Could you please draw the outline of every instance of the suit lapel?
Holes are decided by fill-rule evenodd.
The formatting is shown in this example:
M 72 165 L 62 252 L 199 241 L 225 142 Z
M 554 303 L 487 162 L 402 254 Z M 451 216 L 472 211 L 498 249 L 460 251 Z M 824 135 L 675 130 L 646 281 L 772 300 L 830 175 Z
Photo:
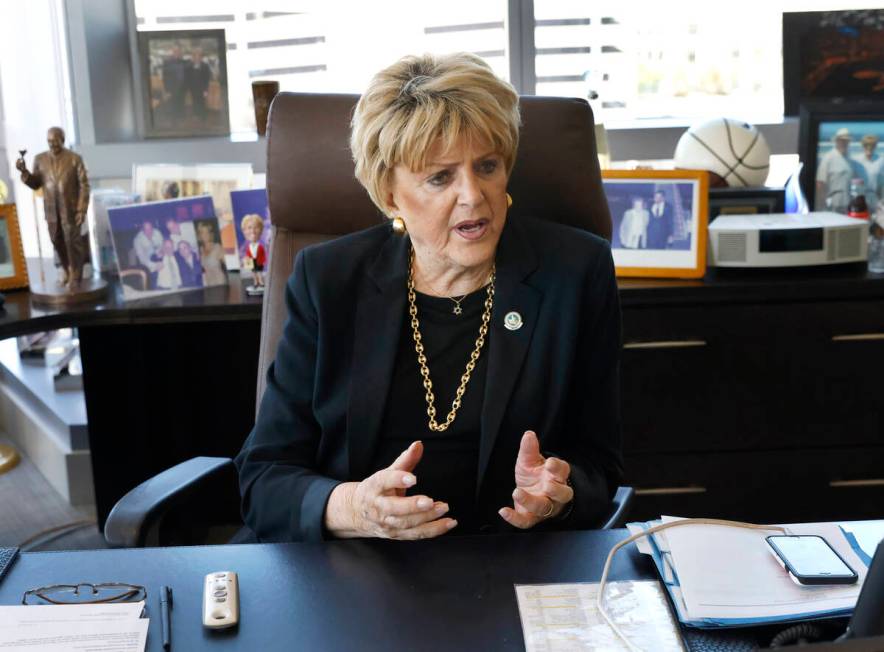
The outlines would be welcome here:
M 353 353 L 347 412 L 347 431 L 350 477 L 358 479 L 365 477 L 376 444 L 390 386 L 401 330 L 405 316 L 407 263 L 409 244 L 406 237 L 390 236 L 370 270 L 359 296 L 354 326 Z
M 524 236 L 517 218 L 509 218 L 498 248 L 494 306 L 489 330 L 487 375 L 482 413 L 477 486 L 478 495 L 509 401 L 521 372 L 537 320 L 543 293 L 526 283 L 526 278 L 537 266 L 536 256 L 533 249 Z M 521 318 L 521 327 L 513 331 L 504 326 L 504 317 L 511 312 L 516 312 Z

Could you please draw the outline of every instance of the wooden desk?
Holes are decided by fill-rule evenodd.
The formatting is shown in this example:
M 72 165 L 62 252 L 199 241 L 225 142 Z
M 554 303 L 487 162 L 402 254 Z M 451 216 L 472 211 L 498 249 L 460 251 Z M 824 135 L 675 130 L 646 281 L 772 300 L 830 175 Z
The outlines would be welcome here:
M 628 534 L 623 530 L 475 537 L 449 537 L 419 542 L 356 540 L 311 544 L 212 546 L 23 554 L 0 586 L 0 604 L 18 604 L 24 590 L 56 583 L 119 581 L 146 585 L 151 618 L 147 649 L 157 652 L 161 649 L 158 591 L 163 584 L 173 587 L 172 651 L 243 650 L 267 652 L 296 650 L 488 650 L 525 650 L 513 584 L 553 582 L 598 581 L 609 547 Z M 231 569 L 239 574 L 242 622 L 236 630 L 210 633 L 201 626 L 202 581 L 207 572 Z M 656 574 L 650 561 L 630 546 L 616 555 L 611 580 L 652 579 Z

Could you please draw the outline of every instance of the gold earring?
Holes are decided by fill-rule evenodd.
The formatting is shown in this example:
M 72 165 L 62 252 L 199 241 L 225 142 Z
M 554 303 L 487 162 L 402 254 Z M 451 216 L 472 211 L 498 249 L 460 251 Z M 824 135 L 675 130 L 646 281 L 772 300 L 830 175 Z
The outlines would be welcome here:
M 404 220 L 399 216 L 397 216 L 392 219 L 392 228 L 393 232 L 397 235 L 404 235 L 407 231 L 406 226 Z
M 508 208 L 512 206 L 513 202 L 512 196 L 508 193 L 506 193 L 507 206 Z

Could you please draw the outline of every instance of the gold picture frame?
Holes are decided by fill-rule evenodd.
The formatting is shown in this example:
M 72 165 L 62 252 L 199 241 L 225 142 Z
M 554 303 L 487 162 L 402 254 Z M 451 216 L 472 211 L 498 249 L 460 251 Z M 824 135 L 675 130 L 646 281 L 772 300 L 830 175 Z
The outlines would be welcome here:
M 0 204 L 0 290 L 27 288 L 29 284 L 26 264 L 17 215 L 16 204 Z
M 706 271 L 708 207 L 708 172 L 696 170 L 602 170 L 603 186 L 611 213 L 613 228 L 611 245 L 617 277 L 683 278 L 688 279 L 702 278 Z

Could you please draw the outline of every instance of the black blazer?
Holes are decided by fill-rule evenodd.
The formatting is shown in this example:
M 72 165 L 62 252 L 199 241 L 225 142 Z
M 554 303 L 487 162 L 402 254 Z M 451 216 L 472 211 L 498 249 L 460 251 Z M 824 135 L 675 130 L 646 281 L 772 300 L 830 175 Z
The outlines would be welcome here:
M 378 469 L 369 469 L 389 390 L 401 329 L 405 322 L 409 241 L 385 224 L 304 249 L 298 255 L 285 292 L 289 316 L 273 363 L 268 370 L 267 383 L 255 426 L 235 461 L 239 471 L 244 521 L 262 541 L 317 540 L 324 538 L 323 517 L 329 494 L 340 481 L 360 481 Z M 536 430 L 544 453 L 569 461 L 575 500 L 569 517 L 540 524 L 545 528 L 590 528 L 598 525 L 622 476 L 619 399 L 620 307 L 609 243 L 590 233 L 548 221 L 520 217 L 507 220 L 498 246 L 494 305 L 485 354 L 489 356 L 481 425 L 477 498 L 484 531 L 513 531 L 496 510 L 512 503 L 515 463 L 521 435 L 528 429 Z M 524 326 L 514 331 L 504 328 L 504 315 L 511 311 L 520 312 Z

